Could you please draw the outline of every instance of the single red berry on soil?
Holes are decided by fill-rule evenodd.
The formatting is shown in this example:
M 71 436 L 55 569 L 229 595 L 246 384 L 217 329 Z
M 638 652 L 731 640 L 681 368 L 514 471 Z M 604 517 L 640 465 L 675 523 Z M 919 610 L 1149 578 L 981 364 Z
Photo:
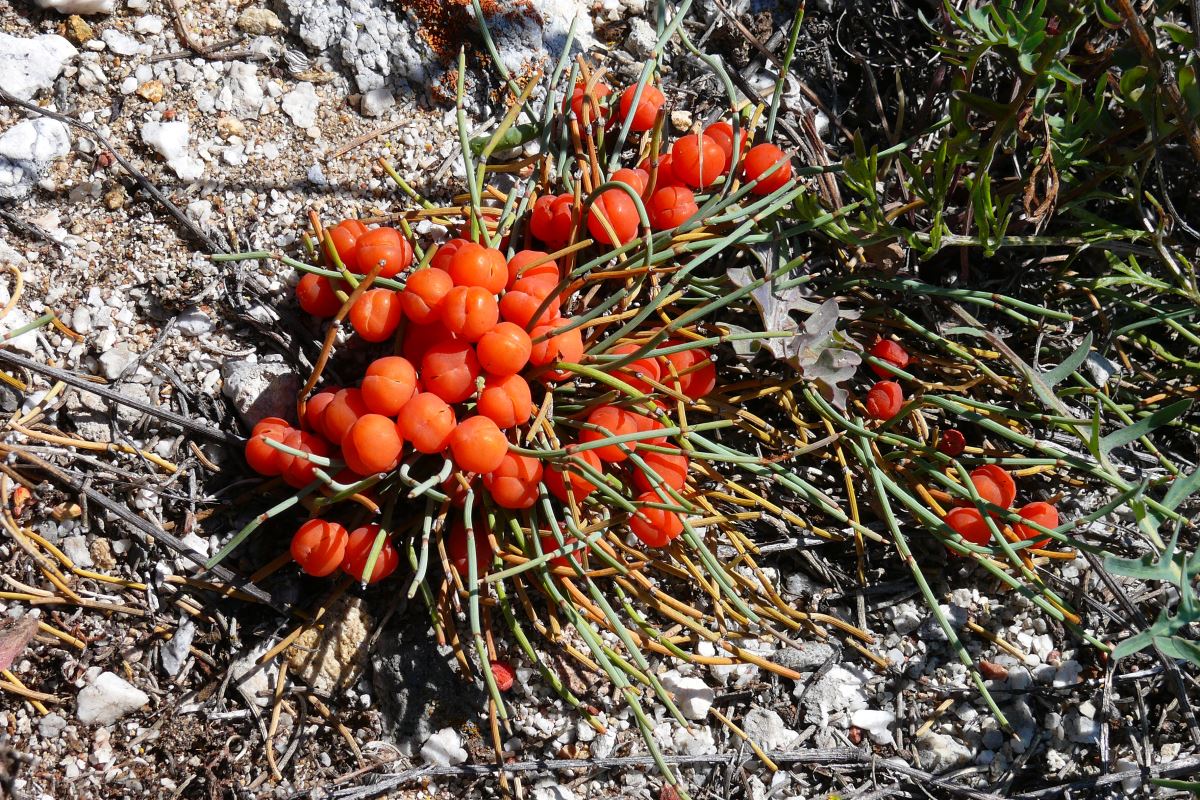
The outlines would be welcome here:
M 649 451 L 639 454 L 648 467 L 652 469 L 665 484 L 678 491 L 683 489 L 685 485 L 689 467 L 689 458 L 680 451 L 670 454 Z M 637 488 L 643 492 L 652 492 L 654 487 L 648 474 L 635 466 L 632 472 L 633 482 Z
M 464 581 L 468 578 L 469 568 L 468 530 L 462 521 L 453 523 L 445 544 L 447 557 L 453 567 Z M 474 541 L 476 573 L 479 578 L 486 575 L 492 563 L 494 552 L 488 536 L 477 522 L 472 532 Z
M 365 291 L 350 309 L 349 318 L 356 332 L 365 340 L 371 342 L 382 342 L 389 338 L 398 327 L 402 317 L 401 303 L 397 292 L 384 288 L 375 288 Z
M 332 442 L 339 445 L 358 418 L 370 412 L 358 388 L 346 388 L 338 391 L 332 400 L 326 406 L 321 418 L 322 424 L 321 432 Z
M 491 670 L 494 681 L 498 690 L 502 692 L 506 692 L 510 690 L 514 684 L 515 680 L 515 670 L 507 661 L 491 660 L 489 665 Z
M 406 359 L 399 356 L 388 356 L 374 361 L 369 365 L 361 385 L 361 395 L 364 403 L 371 412 L 393 417 L 398 415 L 405 405 L 419 390 L 419 382 L 415 367 Z
M 501 463 L 492 471 L 483 476 L 483 482 L 494 502 L 501 507 L 511 509 L 523 509 L 531 507 L 538 499 L 538 487 L 543 475 L 542 463 L 538 459 L 508 452 L 503 455 Z
M 454 256 L 458 249 L 467 244 L 471 243 L 469 239 L 463 238 L 453 238 L 438 247 L 430 261 L 429 266 L 443 271 L 448 273 Z
M 328 234 L 333 244 L 339 259 L 346 268 L 353 272 L 358 272 L 357 242 L 367 231 L 366 227 L 358 220 L 348 219 L 339 223 L 334 227 L 328 230 Z M 331 258 L 326 262 L 332 264 Z
M 621 168 L 614 172 L 611 177 L 611 181 L 624 183 L 630 186 L 639 195 L 643 194 L 648 184 L 649 174 L 644 170 L 640 169 Z
M 548 463 L 543 473 L 543 481 L 554 496 L 564 502 L 568 501 L 568 485 L 573 493 L 576 501 L 580 502 L 597 488 L 590 478 L 586 477 L 578 465 L 568 461 Z M 572 454 L 586 463 L 596 472 L 603 473 L 603 464 L 596 450 L 587 450 Z
M 869 390 L 865 402 L 867 412 L 871 417 L 881 420 L 889 420 L 897 414 L 903 405 L 904 399 L 903 391 L 899 384 L 893 381 L 879 381 Z
M 699 210 L 692 191 L 685 187 L 667 187 L 656 190 L 646 204 L 647 215 L 652 228 L 657 231 L 669 230 L 679 226 L 696 214 Z
M 1016 495 L 1016 484 L 1011 474 L 998 465 L 992 464 L 987 464 L 972 470 L 970 476 L 978 494 L 982 499 L 1004 508 L 1009 508 L 1013 505 Z
M 457 286 L 444 297 L 441 309 L 441 320 L 448 330 L 468 342 L 476 342 L 488 331 L 494 328 L 499 319 L 499 307 L 495 296 L 486 289 L 476 286 Z
M 435 394 L 448 403 L 454 404 L 462 401 L 474 394 L 480 370 L 479 363 L 472 345 L 460 340 L 448 340 L 432 345 L 422 360 L 420 372 L 425 391 Z
M 774 144 L 764 143 L 751 148 L 744 161 L 744 176 L 746 181 L 758 181 L 751 189 L 752 194 L 767 195 L 782 187 L 791 177 L 791 165 L 785 153 Z M 781 165 L 767 174 L 777 164 Z
M 1059 524 L 1059 513 L 1053 505 L 1042 501 L 1036 501 L 1027 504 L 1018 510 L 1018 514 L 1023 518 L 1049 529 L 1056 529 Z M 1051 539 L 1032 527 L 1017 523 L 1012 526 L 1016 534 L 1023 540 L 1036 540 L 1033 544 L 1034 548 L 1043 549 L 1050 543 Z
M 462 421 L 450 436 L 450 449 L 455 463 L 462 471 L 484 474 L 491 472 L 499 467 L 508 451 L 508 442 L 503 433 L 493 420 L 480 414 Z
M 716 366 L 711 357 L 710 351 L 704 348 L 694 348 L 665 356 L 667 368 L 663 370 L 663 381 L 666 385 L 674 387 L 691 399 L 699 399 L 714 391 L 717 381 Z M 668 340 L 667 346 L 683 344 L 681 340 Z
M 545 260 L 549 253 L 538 250 L 522 250 L 515 253 L 509 260 L 507 265 L 508 273 L 508 286 L 512 286 L 517 280 L 523 277 L 532 277 L 547 276 L 553 279 L 556 285 L 560 278 L 560 272 L 555 260 Z
M 898 343 L 889 339 L 881 339 L 871 347 L 869 354 L 902 370 L 906 369 L 911 360 L 906 350 Z M 882 378 L 891 378 L 892 374 L 885 368 L 869 362 L 870 369 L 878 376 Z
M 532 405 L 530 389 L 526 380 L 518 374 L 502 376 L 488 376 L 477 401 L 476 412 L 491 419 L 503 430 L 523 424 L 529 420 L 532 414 Z
M 715 181 L 725 169 L 726 159 L 721 147 L 714 140 L 703 134 L 691 134 L 682 137 L 675 142 L 671 150 L 673 174 L 693 189 L 706 187 Z
M 296 287 L 296 295 L 298 303 L 304 311 L 318 318 L 329 318 L 335 316 L 341 308 L 342 300 L 338 298 L 333 282 L 326 276 L 311 273 L 306 273 L 300 279 Z
M 629 86 L 622 94 L 620 100 L 620 113 L 622 120 L 629 118 L 632 108 L 633 112 L 630 127 L 631 132 L 642 132 L 650 130 L 654 125 L 658 112 L 665 102 L 665 95 L 656 87 L 648 84 L 643 87 L 636 108 L 633 104 L 638 87 L 634 85 Z
M 349 534 L 342 566 L 342 570 L 359 581 L 363 581 L 368 559 L 380 530 L 379 524 L 372 523 L 356 529 Z M 364 581 L 368 583 L 375 583 L 391 575 L 399 565 L 399 554 L 389 538 L 385 538 L 371 573 Z
M 342 441 L 342 458 L 354 472 L 364 476 L 379 473 L 389 472 L 396 467 L 403 447 L 403 441 L 395 421 L 388 417 L 372 413 L 359 418 Z
M 580 434 L 580 443 L 586 443 L 639 432 L 638 422 L 629 411 L 616 406 L 602 405 L 591 412 L 586 421 L 591 425 L 604 429 L 607 433 L 599 430 L 585 429 Z M 602 461 L 613 463 L 624 461 L 628 457 L 618 444 L 608 444 L 593 450 Z M 628 447 L 633 448 L 633 444 L 629 442 Z
M 413 272 L 408 278 L 404 290 L 400 295 L 401 304 L 404 314 L 411 322 L 424 325 L 440 319 L 440 309 L 443 299 L 454 287 L 454 280 L 446 271 L 433 267 Z
M 295 488 L 302 488 L 316 480 L 316 464 L 305 458 L 284 454 L 284 469 L 282 475 L 285 482 Z M 299 451 L 322 457 L 329 456 L 331 449 L 328 442 L 320 434 L 292 430 L 283 443 Z
M 300 526 L 293 536 L 290 547 L 290 552 L 293 559 L 306 574 L 318 577 L 324 577 L 336 571 L 343 561 L 349 534 L 341 524 L 320 519 L 311 519 Z
M 401 344 L 402 355 L 414 365 L 419 365 L 428 349 L 436 343 L 457 338 L 439 319 L 428 324 L 411 324 L 407 326 Z
M 627 243 L 636 237 L 638 233 L 639 218 L 636 205 L 627 193 L 619 189 L 610 189 L 601 193 L 593 202 L 588 212 L 587 225 L 589 233 L 599 243 L 614 245 Z
M 980 511 L 973 507 L 958 507 L 950 510 L 945 517 L 946 524 L 968 541 L 979 546 L 987 545 L 991 539 L 991 533 Z
M 660 548 L 665 546 L 682 532 L 683 528 L 682 520 L 676 512 L 655 508 L 642 507 L 628 521 L 632 532 L 646 545 L 653 548 Z M 646 492 L 635 498 L 635 504 L 656 503 L 664 502 L 655 492 Z
M 508 268 L 503 254 L 498 250 L 468 242 L 457 249 L 451 260 L 449 273 L 456 286 L 475 286 L 483 288 L 494 295 L 504 291 L 508 281 Z
M 610 109 L 603 102 L 611 93 L 611 88 L 602 82 L 597 82 L 588 90 L 585 82 L 578 82 L 574 88 L 570 100 L 570 107 L 576 118 L 580 120 L 580 124 L 586 126 L 599 119 L 606 119 Z
M 956 429 L 949 429 L 944 432 L 937 446 L 938 451 L 952 457 L 957 457 L 965 451 L 966 443 L 964 435 Z
M 411 443 L 414 449 L 422 453 L 431 454 L 440 452 L 445 449 L 457 424 L 454 411 L 446 402 L 436 395 L 429 392 L 418 393 L 406 406 L 398 424 L 403 438 Z
M 502 322 L 481 337 L 477 345 L 477 354 L 480 366 L 488 373 L 499 376 L 514 374 L 523 369 L 528 362 L 532 349 L 531 338 L 524 328 L 512 322 Z
M 390 279 L 409 267 L 413 258 L 413 250 L 411 245 L 398 230 L 388 227 L 381 227 L 369 231 L 358 238 L 356 245 L 356 254 L 359 270 L 366 274 L 382 263 L 378 276 Z

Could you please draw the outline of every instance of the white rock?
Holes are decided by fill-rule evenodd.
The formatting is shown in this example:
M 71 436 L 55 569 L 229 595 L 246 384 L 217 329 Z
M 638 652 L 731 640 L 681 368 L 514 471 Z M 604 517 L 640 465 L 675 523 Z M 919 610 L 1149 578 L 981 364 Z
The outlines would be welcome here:
M 386 87 L 379 87 L 363 93 L 359 110 L 364 116 L 373 117 L 379 117 L 387 110 L 395 106 L 396 102 L 393 93 Z
M 186 335 L 195 337 L 200 336 L 212 331 L 215 326 L 214 322 L 204 311 L 197 307 L 191 307 L 176 317 L 176 328 Z
M 115 722 L 125 715 L 148 704 L 149 698 L 146 694 L 115 674 L 107 671 L 100 674 L 93 683 L 80 691 L 77 700 L 77 717 L 81 723 L 107 725 Z
M 231 360 L 222 363 L 221 372 L 224 383 L 222 391 L 233 403 L 245 422 L 253 424 L 268 416 L 287 418 L 294 413 L 294 397 L 300 388 L 298 376 L 284 363 L 256 363 L 245 361 Z
M 136 353 L 132 352 L 126 344 L 121 344 L 106 351 L 100 355 L 98 360 L 104 377 L 110 380 L 115 380 L 131 365 L 135 362 L 138 357 Z
M 77 49 L 63 37 L 53 34 L 47 34 L 25 39 L 0 32 L 0 87 L 22 100 L 29 100 L 39 91 L 50 87 L 63 70 L 67 62 L 79 54 Z
M 1069 660 L 1062 663 L 1055 672 L 1052 683 L 1054 687 L 1064 687 L 1074 685 L 1081 682 L 1082 665 L 1078 662 L 1073 660 Z
M 63 123 L 47 118 L 38 118 L 19 122 L 0 136 L 0 199 L 18 199 L 29 193 L 34 185 L 47 171 L 54 161 L 67 155 L 70 151 L 70 132 Z
M 278 676 L 278 665 L 271 663 L 260 666 L 258 662 L 273 647 L 274 642 L 268 639 L 257 646 L 230 666 L 230 672 L 233 677 L 233 684 L 246 701 L 261 708 L 270 707 L 273 687 Z
M 240 30 L 255 36 L 268 35 L 284 31 L 285 27 L 276 14 L 269 9 L 255 6 L 247 8 L 240 13 L 235 26 Z
M 37 5 L 42 8 L 55 10 L 66 15 L 76 14 L 80 15 L 109 14 L 113 12 L 116 0 L 36 0 Z
M 78 568 L 87 569 L 95 565 L 89 549 L 86 537 L 82 535 L 75 535 L 64 538 L 62 550 Z
M 716 752 L 715 742 L 712 729 L 706 726 L 694 726 L 690 729 L 674 726 L 672 737 L 672 745 L 675 751 L 683 755 L 690 755 L 694 756 L 710 754 Z
M 772 710 L 754 706 L 746 714 L 742 723 L 743 731 L 757 744 L 769 751 L 787 751 L 799 737 L 798 733 L 788 727 L 779 714 Z
M 38 731 L 44 739 L 53 739 L 59 736 L 67 726 L 67 720 L 58 713 L 50 713 L 39 721 Z
M 832 716 L 865 708 L 867 704 L 862 679 L 841 665 L 834 665 L 810 687 L 803 683 L 799 683 L 796 690 L 796 695 L 804 694 L 805 719 L 810 723 L 822 726 L 828 725 Z
M 155 15 L 147 15 L 139 17 L 135 24 L 135 31 L 140 34 L 145 35 L 156 35 L 161 33 L 164 28 L 164 21 L 162 17 Z M 139 78 L 146 81 L 149 78 Z
M 420 755 L 425 762 L 433 766 L 451 766 L 463 763 L 467 758 L 467 754 L 461 743 L 459 735 L 453 728 L 447 727 L 431 735 L 420 750 Z
M 131 56 L 136 54 L 140 48 L 140 44 L 136 39 L 113 28 L 107 28 L 101 32 L 101 38 L 112 52 L 118 55 L 127 56 Z
M 283 97 L 281 104 L 283 110 L 297 127 L 304 129 L 312 127 L 316 122 L 319 99 L 311 82 L 301 82 L 290 92 Z
M 681 675 L 677 670 L 671 670 L 661 675 L 660 679 L 664 688 L 673 695 L 675 703 L 684 717 L 694 720 L 705 719 L 715 699 L 715 692 L 700 678 Z
M 532 794 L 534 800 L 576 800 L 576 794 L 568 787 L 553 781 L 541 782 L 534 787 Z
M 225 80 L 215 101 L 215 107 L 220 110 L 229 112 L 239 118 L 254 118 L 259 116 L 264 97 L 262 86 L 258 78 L 256 66 L 245 62 L 232 62 Z
M 937 733 L 928 733 L 917 739 L 916 746 L 919 761 L 922 768 L 936 774 L 962 765 L 972 760 L 972 753 L 961 743 L 952 737 Z
M 1068 739 L 1072 742 L 1084 744 L 1095 744 L 1099 738 L 1099 723 L 1076 712 L 1071 712 L 1064 721 L 1064 729 Z
M 889 727 L 895 720 L 895 715 L 888 711 L 868 709 L 860 709 L 851 714 L 851 725 L 866 731 L 875 743 L 884 745 L 893 743 L 893 737 Z
M 201 160 L 189 154 L 188 145 L 190 134 L 189 124 L 185 119 L 166 122 L 148 122 L 142 128 L 143 141 L 166 159 L 168 165 L 182 180 L 197 180 L 203 173 L 204 165 Z

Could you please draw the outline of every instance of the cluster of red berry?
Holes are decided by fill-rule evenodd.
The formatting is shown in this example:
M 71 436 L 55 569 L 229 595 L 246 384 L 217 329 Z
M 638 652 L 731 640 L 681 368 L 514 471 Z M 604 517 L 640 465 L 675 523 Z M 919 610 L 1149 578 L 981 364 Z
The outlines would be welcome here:
M 982 500 L 1005 509 L 1013 507 L 1017 492 L 1015 480 L 1009 472 L 998 465 L 986 464 L 972 471 L 970 475 L 975 491 Z M 964 506 L 951 509 L 945 517 L 946 524 L 971 543 L 983 546 L 988 544 L 992 538 L 990 529 L 981 510 L 973 506 Z M 1023 518 L 1049 529 L 1056 528 L 1060 522 L 1056 507 L 1043 501 L 1035 501 L 1025 505 L 1016 512 Z M 1012 527 L 1012 531 L 1019 540 L 1035 540 L 1033 547 L 1043 549 L 1051 540 L 1035 529 L 1017 522 Z M 1002 523 L 996 522 L 1002 533 L 1008 535 L 1008 528 Z

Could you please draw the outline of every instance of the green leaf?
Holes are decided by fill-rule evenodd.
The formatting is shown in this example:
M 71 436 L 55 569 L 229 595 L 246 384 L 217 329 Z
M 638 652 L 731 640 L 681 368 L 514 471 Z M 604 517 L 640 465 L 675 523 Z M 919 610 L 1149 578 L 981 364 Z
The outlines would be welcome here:
M 1090 351 L 1093 339 L 1092 333 L 1088 332 L 1078 348 L 1067 358 L 1055 368 L 1042 374 L 1043 381 L 1051 387 L 1055 386 L 1071 375 L 1084 363 Z
M 1148 554 L 1138 559 L 1127 559 L 1107 554 L 1103 556 L 1103 563 L 1106 570 L 1116 575 L 1147 580 L 1174 582 L 1178 575 L 1174 559 L 1178 536 L 1177 531 L 1161 554 Z
M 980 95 L 961 90 L 955 90 L 951 95 L 953 100 L 960 102 L 977 112 L 995 120 L 1000 120 L 1009 116 L 1012 112 L 1008 104 L 1002 103 Z
M 1200 667 L 1200 644 L 1177 636 L 1169 637 L 1155 637 L 1154 642 L 1164 654 L 1172 658 L 1184 659 Z
M 1152 644 L 1154 640 L 1153 634 L 1148 629 L 1119 643 L 1112 651 L 1112 659 L 1116 661 L 1139 652 Z
M 1173 421 L 1188 411 L 1193 403 L 1190 399 L 1184 399 L 1170 405 L 1155 412 L 1133 424 L 1120 429 L 1103 437 L 1099 443 L 1100 452 L 1107 454 L 1116 448 L 1133 442 L 1156 429 Z
M 1200 468 L 1185 478 L 1176 478 L 1171 484 L 1170 488 L 1160 503 L 1172 511 L 1186 499 L 1200 490 Z

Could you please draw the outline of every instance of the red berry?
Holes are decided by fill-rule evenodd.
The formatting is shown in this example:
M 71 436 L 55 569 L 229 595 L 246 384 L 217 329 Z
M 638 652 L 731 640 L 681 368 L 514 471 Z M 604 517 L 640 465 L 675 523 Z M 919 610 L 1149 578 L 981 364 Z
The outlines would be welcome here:
M 717 381 L 716 366 L 706 348 L 694 348 L 665 356 L 670 368 L 663 370 L 663 381 L 668 385 L 674 387 L 691 399 L 699 399 L 714 391 Z M 680 340 L 669 340 L 668 346 L 682 344 Z
M 910 357 L 906 350 L 898 343 L 889 339 L 881 339 L 871 347 L 870 355 L 893 365 L 903 371 L 911 361 Z M 869 362 L 870 369 L 878 376 L 882 378 L 891 378 L 893 374 L 883 367 Z
M 744 161 L 744 175 L 746 181 L 758 181 L 751 189 L 752 193 L 758 195 L 768 195 L 782 187 L 791 178 L 791 164 L 784 152 L 773 144 L 765 143 L 751 148 Z M 776 164 L 782 165 L 767 174 Z
M 306 574 L 318 577 L 323 577 L 333 573 L 342 563 L 348 540 L 348 533 L 341 524 L 320 519 L 311 519 L 300 526 L 293 536 L 290 547 L 291 556 Z
M 341 308 L 342 300 L 338 298 L 333 282 L 326 276 L 311 273 L 307 273 L 300 278 L 296 288 L 297 301 L 304 311 L 318 318 L 329 318 L 335 316 Z
M 338 257 L 344 266 L 352 272 L 358 271 L 357 242 L 367 231 L 366 227 L 360 221 L 349 219 L 341 222 L 333 228 L 327 230 L 328 236 L 332 241 Z M 327 263 L 332 264 L 332 259 L 327 259 Z
M 662 376 L 662 369 L 656 358 L 640 358 L 616 370 L 613 374 L 632 387 L 644 393 L 653 393 L 653 387 L 648 381 L 659 381 Z M 620 356 L 632 354 L 639 349 L 639 345 L 633 344 L 627 344 L 611 349 L 609 354 Z
M 726 159 L 726 168 L 733 164 L 733 146 L 734 132 L 732 124 L 727 121 L 721 120 L 710 125 L 704 129 L 703 133 L 715 142 L 721 149 Z M 742 149 L 744 152 L 747 141 L 747 132 L 744 128 L 740 131 L 742 140 Z
M 992 464 L 987 464 L 972 470 L 970 476 L 978 494 L 983 499 L 993 504 L 1009 509 L 1013 504 L 1016 496 L 1016 484 L 1011 474 L 998 465 Z
M 449 273 L 451 263 L 455 254 L 463 245 L 471 243 L 469 239 L 461 238 L 453 238 L 442 245 L 436 250 L 430 261 L 430 267 Z
M 662 548 L 679 535 L 683 529 L 682 519 L 676 512 L 655 508 L 646 508 L 642 507 L 630 520 L 629 524 L 632 531 L 648 547 Z M 647 492 L 635 498 L 635 503 L 641 504 L 650 503 L 661 503 L 662 499 L 655 492 Z
M 1056 529 L 1059 524 L 1059 515 L 1057 509 L 1051 504 L 1040 501 L 1035 501 L 1024 506 L 1017 511 L 1021 517 L 1049 529 Z M 1051 541 L 1050 537 L 1043 535 L 1040 531 L 1017 522 L 1013 527 L 1016 534 L 1023 540 L 1031 540 L 1036 539 L 1032 546 L 1038 549 L 1044 549 Z
M 411 245 L 398 230 L 388 227 L 381 227 L 369 231 L 358 238 L 356 252 L 358 267 L 362 273 L 367 273 L 380 265 L 379 277 L 388 278 L 393 277 L 409 267 L 413 258 L 413 250 Z
M 646 204 L 646 211 L 651 227 L 658 231 L 670 230 L 681 225 L 699 211 L 692 191 L 685 187 L 666 187 L 655 191 Z
M 499 319 L 499 307 L 495 296 L 486 289 L 476 286 L 457 286 L 444 297 L 441 309 L 441 320 L 448 330 L 468 342 L 476 342 L 488 331 L 494 328 Z
M 372 288 L 363 293 L 351 308 L 349 316 L 352 325 L 357 333 L 367 342 L 381 342 L 389 338 L 398 327 L 402 317 L 401 306 L 397 292 L 384 288 Z
M 464 581 L 467 579 L 469 566 L 468 531 L 463 522 L 455 522 L 450 531 L 445 544 L 447 557 L 453 567 Z M 476 573 L 479 578 L 486 575 L 492 563 L 494 552 L 488 536 L 477 524 L 472 531 L 474 540 Z
M 549 253 L 538 250 L 522 250 L 515 253 L 508 261 L 508 286 L 512 286 L 517 280 L 523 277 L 538 277 L 547 276 L 553 278 L 556 285 L 560 278 L 559 268 L 554 260 L 545 260 Z
M 532 405 L 530 389 L 526 380 L 517 374 L 502 376 L 489 376 L 478 399 L 476 408 L 476 412 L 491 419 L 503 430 L 527 423 L 532 414 Z
M 545 275 L 518 279 L 500 300 L 499 309 L 502 318 L 523 328 L 530 327 L 535 315 L 549 296 L 551 298 L 541 313 L 536 316 L 536 325 L 546 325 L 553 321 L 558 315 L 561 305 L 560 297 L 556 294 L 557 280 L 550 276 Z
M 495 684 L 498 690 L 502 692 L 508 692 L 512 687 L 515 680 L 515 672 L 511 665 L 504 661 L 495 660 L 491 660 L 489 664 Z
M 338 391 L 332 400 L 326 406 L 321 418 L 322 424 L 321 432 L 332 442 L 339 445 L 359 417 L 370 412 L 358 388 L 346 388 Z
M 493 295 L 504 291 L 508 281 L 508 268 L 503 254 L 498 250 L 483 247 L 469 241 L 457 249 L 451 260 L 449 273 L 456 286 L 474 286 L 483 288 Z
M 658 156 L 658 170 L 656 176 L 652 169 L 653 163 L 649 157 L 642 161 L 638 168 L 647 172 L 648 177 L 647 185 L 649 189 L 649 178 L 654 177 L 653 191 L 673 186 L 687 186 L 674 172 L 672 154 L 669 152 Z
M 407 326 L 401 345 L 403 356 L 415 365 L 419 365 L 425 354 L 433 344 L 458 338 L 448 330 L 439 319 L 428 324 L 411 324 Z
M 621 182 L 630 186 L 637 194 L 642 195 L 647 187 L 649 178 L 649 173 L 642 169 L 636 169 L 622 168 L 613 173 L 610 180 L 616 182 Z
M 293 430 L 287 423 L 278 418 L 269 418 L 260 422 L 255 427 L 245 449 L 245 457 L 250 467 L 261 476 L 277 476 L 282 474 L 287 463 L 285 459 L 286 454 L 266 443 L 264 439 L 269 438 L 282 444 Z
M 893 381 L 879 381 L 868 392 L 865 403 L 868 414 L 875 419 L 884 420 L 889 420 L 897 414 L 903 405 L 904 399 L 903 391 L 899 384 Z
M 295 488 L 302 488 L 316 480 L 316 464 L 303 457 L 284 454 L 282 461 L 284 467 L 282 475 L 285 482 Z M 329 456 L 331 448 L 326 440 L 318 434 L 292 430 L 283 443 L 299 451 L 321 457 Z
M 533 506 L 538 497 L 538 487 L 543 475 L 543 468 L 541 462 L 534 458 L 508 452 L 503 455 L 501 463 L 492 471 L 484 475 L 483 482 L 496 504 L 503 508 L 514 509 L 524 509 Z
M 476 379 L 479 375 L 479 363 L 474 350 L 469 343 L 459 340 L 448 340 L 432 345 L 422 360 L 420 373 L 425 390 L 452 404 L 460 402 L 474 394 L 476 386 Z
M 534 236 L 556 250 L 565 246 L 569 243 L 574 225 L 573 212 L 574 195 L 565 194 L 557 196 L 544 195 L 535 202 L 530 221 L 530 229 Z
M 444 298 L 454 287 L 454 280 L 448 273 L 435 267 L 415 271 L 408 277 L 404 291 L 399 295 L 405 316 L 414 323 L 425 325 L 440 319 L 440 307 Z
M 491 472 L 498 468 L 508 453 L 508 442 L 503 433 L 493 420 L 480 414 L 464 420 L 454 430 L 449 443 L 454 462 L 462 471 L 484 474 Z
M 941 452 L 952 457 L 956 457 L 960 455 L 965 451 L 966 441 L 964 435 L 956 429 L 949 429 L 943 433 L 942 437 L 938 444 L 937 449 Z
M 393 417 L 398 415 L 405 405 L 418 391 L 419 382 L 415 367 L 406 359 L 399 356 L 388 356 L 374 361 L 369 365 L 361 386 L 361 395 L 364 403 L 371 412 Z
M 671 454 L 650 451 L 639 454 L 645 462 L 667 486 L 679 491 L 685 487 L 689 465 L 689 458 L 681 451 Z M 635 467 L 632 472 L 633 482 L 642 492 L 652 492 L 654 488 L 648 474 Z
M 650 130 L 654 125 L 658 112 L 665 102 L 665 95 L 657 88 L 648 84 L 643 87 L 636 109 L 633 105 L 633 100 L 638 88 L 635 84 L 627 88 L 622 94 L 620 100 L 620 113 L 622 119 L 628 119 L 633 108 L 632 121 L 629 129 L 634 132 L 642 132 Z
M 429 392 L 424 392 L 416 395 L 405 407 L 404 412 L 398 423 L 403 438 L 411 443 L 414 449 L 422 453 L 431 454 L 440 452 L 446 448 L 457 423 L 453 409 L 441 398 Z
M 395 421 L 380 414 L 367 414 L 359 418 L 342 441 L 342 456 L 348 467 L 355 472 L 364 476 L 379 473 L 389 472 L 396 467 L 403 447 L 403 441 Z
M 973 507 L 958 507 L 950 510 L 945 518 L 946 524 L 968 541 L 974 544 L 982 546 L 987 545 L 991 539 L 991 533 L 980 511 Z
M 693 134 L 682 137 L 675 142 L 671 150 L 673 174 L 691 188 L 703 188 L 714 182 L 724 171 L 726 163 L 725 155 L 720 146 L 710 138 L 702 134 Z
M 591 412 L 586 421 L 591 425 L 604 429 L 607 433 L 598 430 L 586 429 L 580 433 L 580 441 L 584 443 L 603 440 L 608 438 L 636 433 L 640 430 L 637 419 L 628 411 L 616 406 L 602 405 Z M 608 444 L 593 450 L 602 461 L 613 463 L 625 461 L 628 457 L 619 444 Z M 627 443 L 626 446 L 632 448 L 634 443 Z
M 568 485 L 577 502 L 581 501 L 596 490 L 596 486 L 589 477 L 585 476 L 579 466 L 571 461 L 560 463 L 549 463 L 543 473 L 543 479 L 548 489 L 555 497 L 564 502 L 568 502 Z M 572 455 L 582 460 L 598 473 L 603 473 L 603 464 L 596 450 L 585 450 Z
M 373 523 L 356 529 L 349 534 L 341 570 L 363 582 L 368 559 L 380 530 L 380 525 Z M 392 574 L 399 565 L 399 554 L 389 538 L 385 538 L 371 574 L 365 579 L 367 583 L 375 583 Z
M 629 195 L 619 189 L 610 189 L 601 193 L 593 202 L 588 212 L 587 225 L 589 233 L 595 240 L 603 244 L 625 244 L 637 237 L 639 219 L 636 205 Z
M 565 331 L 561 329 L 574 322 L 572 318 L 558 320 L 550 325 L 537 327 L 531 333 L 531 337 L 535 342 L 531 355 L 530 362 L 536 365 L 546 365 L 558 362 L 579 363 L 584 355 L 584 347 L 580 327 L 575 327 Z M 566 380 L 574 374 L 567 370 L 549 370 L 543 376 L 546 380 L 558 381 Z M 538 342 L 539 337 L 551 334 L 545 341 Z M 553 333 L 556 329 L 562 332 Z
M 488 373 L 499 376 L 514 374 L 523 369 L 528 362 L 532 349 L 530 335 L 520 326 L 510 322 L 502 322 L 478 340 L 477 353 L 480 365 Z
M 611 94 L 611 89 L 606 84 L 596 81 L 588 91 L 585 83 L 581 82 L 574 87 L 570 101 L 571 110 L 582 125 L 589 125 L 599 119 L 605 119 L 608 114 L 608 108 L 603 102 L 604 98 Z
M 337 389 L 328 388 L 308 398 L 304 405 L 304 424 L 308 430 L 324 434 L 324 412 L 336 395 Z

